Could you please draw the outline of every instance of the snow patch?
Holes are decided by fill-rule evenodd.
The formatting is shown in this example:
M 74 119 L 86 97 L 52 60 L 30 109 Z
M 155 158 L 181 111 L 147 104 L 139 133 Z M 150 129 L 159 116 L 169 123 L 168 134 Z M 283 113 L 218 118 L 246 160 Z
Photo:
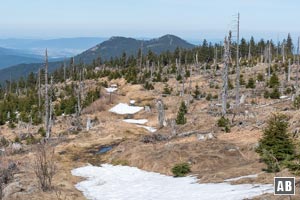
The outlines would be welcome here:
M 136 126 L 141 127 L 147 130 L 152 133 L 156 132 L 158 130 L 152 127 L 146 126 L 138 125 Z
M 127 123 L 138 124 L 144 124 L 148 122 L 148 120 L 146 119 L 137 119 L 139 120 L 131 119 L 124 119 L 126 120 L 122 120 Z
M 280 96 L 280 99 L 284 99 L 288 98 L 288 96 Z
M 109 93 L 111 93 L 117 90 L 117 88 L 109 87 L 110 88 L 105 88 L 105 90 Z
M 109 111 L 114 113 L 123 115 L 126 114 L 134 114 L 144 109 L 142 108 L 144 107 L 132 106 L 127 105 L 129 104 L 124 103 L 120 103 L 118 104 L 109 110 Z
M 273 193 L 273 184 L 248 184 L 232 185 L 228 183 L 208 183 L 202 184 L 197 183 L 198 180 L 194 177 L 190 177 L 176 178 L 152 172 L 147 172 L 134 167 L 124 166 L 114 166 L 105 164 L 101 167 L 91 166 L 87 166 L 71 170 L 72 175 L 88 178 L 74 186 L 81 191 L 87 199 L 100 200 L 109 200 L 113 199 L 118 200 L 138 200 L 136 199 L 151 200 L 155 199 L 162 200 L 180 200 L 184 199 L 191 200 L 209 200 L 213 199 L 232 200 L 239 200 L 247 198 L 251 199 L 256 196 L 266 193 Z
M 258 176 L 258 174 L 252 174 L 254 175 L 249 175 L 237 177 L 235 178 L 226 179 L 223 181 L 228 182 L 235 181 L 246 178 L 257 178 Z

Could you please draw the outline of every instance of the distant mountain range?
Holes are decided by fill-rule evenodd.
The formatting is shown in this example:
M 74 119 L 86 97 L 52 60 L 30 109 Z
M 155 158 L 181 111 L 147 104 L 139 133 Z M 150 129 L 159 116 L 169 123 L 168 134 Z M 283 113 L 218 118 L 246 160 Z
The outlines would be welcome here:
M 61 58 L 74 56 L 99 43 L 103 42 L 107 38 L 97 37 L 78 37 L 76 38 L 68 38 L 50 39 L 44 40 L 46 39 L 13 39 L 15 38 L 7 39 L 0 39 L 0 47 L 12 49 L 17 49 L 21 51 L 25 51 L 32 54 L 43 55 L 47 47 L 48 51 L 50 57 Z
M 0 47 L 0 69 L 22 63 L 31 63 L 42 62 L 43 58 L 44 57 L 36 55 L 28 53 L 27 53 L 17 50 L 9 49 Z
M 108 40 L 101 43 L 87 50 L 82 53 L 75 56 L 75 63 L 80 61 L 89 64 L 100 56 L 103 60 L 107 60 L 111 58 L 120 57 L 124 51 L 128 55 L 137 55 L 139 49 L 143 46 L 143 53 L 145 54 L 150 50 L 157 54 L 159 54 L 165 51 L 174 51 L 177 47 L 187 49 L 194 48 L 195 46 L 176 36 L 172 35 L 166 35 L 159 38 L 148 40 L 139 40 L 131 38 L 119 37 L 113 37 Z M 4 69 L 0 70 L 0 82 L 11 79 L 17 79 L 23 76 L 27 76 L 31 72 L 37 72 L 39 68 L 43 67 L 43 63 L 36 63 L 32 64 L 21 64 Z M 60 60 L 56 62 L 49 62 L 49 71 L 51 72 L 63 64 Z

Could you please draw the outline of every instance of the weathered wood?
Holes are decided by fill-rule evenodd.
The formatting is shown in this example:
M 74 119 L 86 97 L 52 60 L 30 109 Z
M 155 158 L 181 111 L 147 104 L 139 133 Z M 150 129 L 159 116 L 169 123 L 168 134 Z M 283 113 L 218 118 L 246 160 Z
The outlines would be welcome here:
M 162 128 L 165 124 L 165 114 L 164 107 L 163 103 L 161 99 L 158 99 L 157 102 L 156 107 L 157 105 L 158 115 L 159 128 Z
M 229 59 L 230 53 L 229 40 L 228 42 L 227 37 L 225 37 L 224 44 L 224 62 L 223 75 L 223 79 L 222 96 L 222 114 L 223 116 L 226 115 L 227 98 L 228 88 L 228 73 Z
M 49 102 L 48 85 L 48 55 L 47 50 L 46 48 L 45 55 L 45 124 L 46 134 L 46 138 L 49 138 L 50 137 L 49 122 L 50 115 L 49 111 L 50 113 L 49 106 Z

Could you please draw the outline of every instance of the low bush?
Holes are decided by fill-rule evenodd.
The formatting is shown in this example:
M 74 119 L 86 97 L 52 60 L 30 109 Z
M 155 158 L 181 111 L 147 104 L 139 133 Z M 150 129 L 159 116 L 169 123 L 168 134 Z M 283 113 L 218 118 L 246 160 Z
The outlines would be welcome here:
M 223 115 L 220 119 L 218 119 L 217 123 L 218 127 L 223 127 L 225 130 L 225 132 L 230 132 L 230 123 L 229 119 L 224 117 Z
M 183 177 L 190 172 L 191 172 L 190 167 L 191 166 L 187 163 L 178 163 L 180 164 L 176 164 L 172 169 L 172 172 L 175 178 L 176 177 Z

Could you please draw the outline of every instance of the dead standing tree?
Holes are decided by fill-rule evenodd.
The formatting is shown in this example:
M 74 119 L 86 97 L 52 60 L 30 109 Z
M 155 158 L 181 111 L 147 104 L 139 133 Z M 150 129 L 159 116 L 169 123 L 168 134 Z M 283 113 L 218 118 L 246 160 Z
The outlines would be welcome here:
M 288 66 L 288 74 L 287 78 L 288 84 L 290 82 L 290 78 L 291 68 L 291 61 L 289 58 L 288 63 L 289 63 Z
M 41 88 L 41 69 L 39 69 L 38 74 L 38 111 L 39 109 L 38 114 L 40 116 L 37 116 L 41 119 L 42 118 L 41 107 L 41 94 L 42 96 L 41 91 L 42 91 Z
M 240 101 L 240 97 L 239 93 L 240 87 L 240 74 L 239 57 L 239 33 L 240 19 L 240 15 L 238 12 L 237 21 L 237 40 L 236 49 L 237 47 L 236 52 L 236 105 L 238 108 Z
M 285 41 L 283 41 L 282 46 L 282 62 L 285 63 Z
M 140 61 L 139 63 L 140 67 L 139 65 L 140 69 L 140 73 L 142 73 L 142 69 L 143 59 L 143 40 L 141 43 L 140 56 L 140 60 L 138 61 Z
M 82 81 L 82 73 L 80 72 L 79 78 L 78 87 L 76 91 L 77 95 L 77 109 L 78 113 L 76 114 L 80 115 L 81 113 L 82 108 L 81 104 L 82 96 L 82 84 L 83 86 Z
M 268 55 L 267 53 L 268 57 L 268 63 L 269 61 L 268 66 L 268 79 L 270 79 L 271 73 L 271 64 L 272 60 L 271 47 L 271 39 L 269 42 L 268 51 Z
M 179 89 L 178 86 L 179 88 L 178 83 L 178 79 L 177 81 L 179 74 L 179 67 L 178 60 L 176 57 L 176 93 L 179 93 Z
M 296 75 L 296 82 L 295 86 L 296 90 L 296 94 L 298 94 L 298 83 L 299 79 L 298 81 L 299 77 L 299 59 L 300 55 L 299 54 L 300 52 L 299 51 L 300 41 L 300 37 L 298 37 L 297 53 L 297 60 Z
M 53 104 L 52 100 L 53 96 L 51 95 L 54 95 L 54 89 L 53 80 L 53 76 L 51 76 L 50 83 L 50 88 L 51 94 L 49 100 L 49 127 L 48 129 L 50 134 L 51 134 L 51 131 L 53 123 L 53 107 L 52 102 Z M 50 137 L 50 135 L 48 136 Z
M 47 50 L 46 48 L 45 55 L 45 124 L 46 134 L 46 138 L 49 138 L 50 136 L 50 131 L 49 127 L 50 129 L 49 123 L 50 125 L 50 109 L 49 102 L 48 85 L 48 57 Z
M 157 102 L 156 107 L 157 105 L 158 115 L 159 128 L 162 128 L 165 124 L 165 114 L 163 102 L 161 99 L 158 99 Z
M 228 37 L 225 37 L 224 42 L 224 62 L 223 75 L 223 79 L 222 96 L 222 116 L 224 116 L 226 115 L 227 103 L 228 84 L 228 68 L 230 60 L 230 55 L 229 42 L 227 38 Z

